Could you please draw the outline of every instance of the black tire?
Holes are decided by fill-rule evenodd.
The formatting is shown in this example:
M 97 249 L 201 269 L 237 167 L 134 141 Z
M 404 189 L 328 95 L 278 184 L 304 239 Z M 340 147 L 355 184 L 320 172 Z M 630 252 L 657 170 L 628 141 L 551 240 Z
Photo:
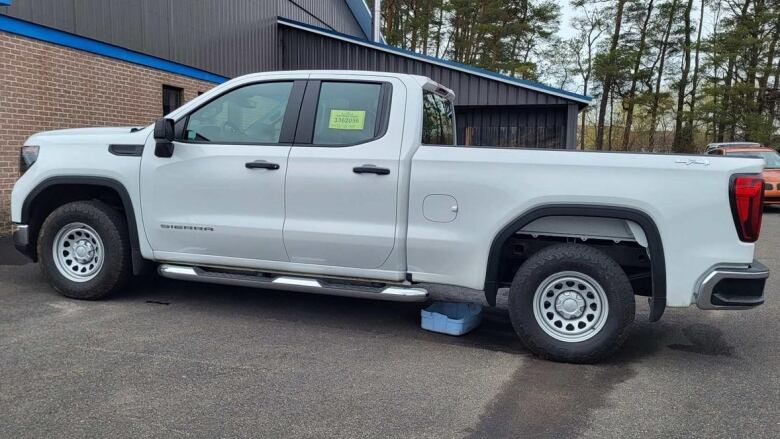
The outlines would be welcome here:
M 54 289 L 66 297 L 87 300 L 95 300 L 103 298 L 125 286 L 130 277 L 131 271 L 130 245 L 126 220 L 120 212 L 100 200 L 70 202 L 57 208 L 48 216 L 41 227 L 37 250 L 42 273 Z M 53 249 L 54 241 L 61 229 L 74 223 L 82 223 L 93 229 L 98 235 L 103 244 L 101 255 L 103 259 L 102 264 L 91 279 L 79 282 L 69 279 L 58 268 Z
M 509 292 L 509 313 L 514 329 L 527 348 L 540 357 L 555 361 L 573 363 L 593 363 L 604 359 L 613 353 L 625 340 L 628 328 L 635 318 L 635 303 L 632 287 L 624 271 L 615 261 L 603 252 L 589 246 L 577 244 L 559 244 L 542 249 L 523 263 L 516 273 Z M 549 332 L 555 328 L 544 329 L 535 316 L 534 308 L 537 289 L 549 285 L 555 284 L 540 291 L 539 301 L 540 319 L 548 319 L 551 324 L 560 319 L 564 325 L 567 321 L 560 313 L 552 318 L 549 311 L 558 312 L 554 309 L 544 308 L 547 304 L 544 300 L 555 300 L 559 297 L 557 291 L 575 290 L 575 286 L 560 286 L 560 282 L 546 282 L 564 272 L 581 273 L 597 283 L 606 298 L 608 310 L 599 330 L 594 328 L 595 334 L 582 341 L 562 340 L 552 337 Z M 545 295 L 555 299 L 544 299 Z M 586 305 L 584 313 L 589 313 Z

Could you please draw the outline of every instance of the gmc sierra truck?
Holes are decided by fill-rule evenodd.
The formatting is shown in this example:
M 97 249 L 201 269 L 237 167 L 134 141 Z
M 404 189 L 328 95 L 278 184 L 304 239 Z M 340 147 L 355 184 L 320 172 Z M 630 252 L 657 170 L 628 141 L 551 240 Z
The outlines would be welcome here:
M 443 284 L 484 290 L 487 302 L 495 306 L 497 291 L 508 286 L 508 313 L 517 335 L 532 352 L 552 360 L 589 363 L 606 357 L 622 343 L 635 316 L 635 295 L 649 298 L 649 320 L 658 321 L 667 306 L 708 309 L 746 309 L 762 304 L 768 270 L 753 258 L 761 223 L 763 190 L 761 159 L 456 146 L 452 91 L 426 77 L 376 72 L 302 71 L 253 74 L 233 79 L 196 98 L 147 127 L 69 129 L 35 134 L 23 144 L 20 161 L 23 173 L 11 193 L 15 246 L 36 261 L 55 290 L 72 299 L 100 299 L 123 287 L 130 277 L 155 263 L 161 276 L 183 280 L 402 301 L 426 301 L 426 284 Z

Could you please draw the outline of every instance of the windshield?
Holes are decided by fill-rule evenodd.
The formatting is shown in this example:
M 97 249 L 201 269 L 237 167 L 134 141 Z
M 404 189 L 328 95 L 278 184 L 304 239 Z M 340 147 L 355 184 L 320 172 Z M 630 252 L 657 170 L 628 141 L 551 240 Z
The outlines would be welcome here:
M 764 160 L 766 164 L 764 168 L 771 169 L 775 169 L 780 168 L 780 154 L 774 151 L 739 151 L 741 152 L 727 153 L 727 155 L 731 157 L 754 158 L 759 158 Z

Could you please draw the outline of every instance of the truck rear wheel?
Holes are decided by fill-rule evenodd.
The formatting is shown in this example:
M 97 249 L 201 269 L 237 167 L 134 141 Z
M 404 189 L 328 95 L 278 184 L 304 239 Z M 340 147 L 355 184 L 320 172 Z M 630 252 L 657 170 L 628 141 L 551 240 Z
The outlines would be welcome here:
M 589 363 L 604 359 L 617 349 L 624 341 L 627 335 L 627 329 L 634 320 L 635 308 L 633 292 L 629 281 L 623 270 L 612 258 L 592 247 L 576 244 L 561 244 L 544 248 L 524 262 L 515 275 L 509 293 L 509 309 L 511 322 L 519 337 L 528 348 L 540 357 L 562 362 Z
M 42 272 L 54 289 L 66 297 L 90 300 L 100 299 L 123 287 L 129 278 L 131 269 L 129 237 L 126 222 L 121 214 L 103 202 L 97 201 L 78 201 L 66 204 L 56 209 L 47 217 L 42 226 L 38 241 L 38 253 Z

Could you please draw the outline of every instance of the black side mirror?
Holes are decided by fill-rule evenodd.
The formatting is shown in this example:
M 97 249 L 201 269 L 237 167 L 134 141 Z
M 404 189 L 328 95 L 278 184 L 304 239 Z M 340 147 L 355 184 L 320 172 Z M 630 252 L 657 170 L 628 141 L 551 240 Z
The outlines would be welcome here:
M 174 120 L 165 118 L 161 118 L 156 120 L 154 128 L 154 138 L 159 141 L 163 141 L 172 142 L 174 139 Z
M 173 119 L 161 118 L 156 120 L 154 128 L 154 137 L 156 141 L 155 154 L 158 157 L 162 157 L 167 158 L 173 155 L 174 148 L 173 141 L 175 136 L 174 131 L 174 123 Z

